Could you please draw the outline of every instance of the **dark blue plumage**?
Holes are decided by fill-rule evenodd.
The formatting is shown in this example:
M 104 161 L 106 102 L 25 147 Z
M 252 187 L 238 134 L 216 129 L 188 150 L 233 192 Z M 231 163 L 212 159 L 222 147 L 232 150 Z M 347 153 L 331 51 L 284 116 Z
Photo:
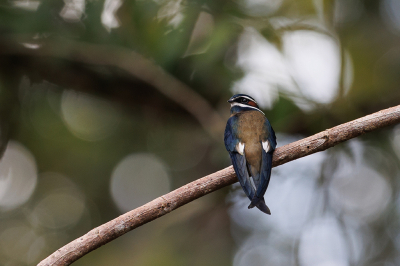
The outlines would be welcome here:
M 224 140 L 226 148 L 230 155 L 233 166 L 242 187 L 245 193 L 251 201 L 249 208 L 256 207 L 265 213 L 270 214 L 270 210 L 265 203 L 264 196 L 269 183 L 272 166 L 272 154 L 276 147 L 276 136 L 268 120 L 264 115 L 253 98 L 244 94 L 236 94 L 227 102 L 231 103 L 231 116 L 228 120 L 225 131 Z

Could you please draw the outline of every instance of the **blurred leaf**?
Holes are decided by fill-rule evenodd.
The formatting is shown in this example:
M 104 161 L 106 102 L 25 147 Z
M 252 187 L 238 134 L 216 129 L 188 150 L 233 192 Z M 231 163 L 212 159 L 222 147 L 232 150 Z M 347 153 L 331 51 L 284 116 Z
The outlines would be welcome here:
M 281 35 L 278 34 L 277 30 L 272 27 L 272 25 L 268 24 L 267 26 L 262 29 L 261 30 L 260 32 L 266 39 L 267 40 L 272 43 L 281 51 L 282 51 L 282 40 Z

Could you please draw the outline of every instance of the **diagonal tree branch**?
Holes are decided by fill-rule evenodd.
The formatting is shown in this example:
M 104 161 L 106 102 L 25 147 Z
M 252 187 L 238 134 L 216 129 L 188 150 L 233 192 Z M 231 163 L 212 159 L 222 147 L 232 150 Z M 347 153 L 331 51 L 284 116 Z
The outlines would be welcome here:
M 88 233 L 59 249 L 37 265 L 43 266 L 58 265 L 68 265 L 77 260 L 86 254 L 132 230 L 164 215 L 198 198 L 231 184 L 238 182 L 232 166 L 231 166 L 217 172 L 199 179 L 160 197 L 138 208 L 124 214 L 88 232 Z M 297 141 L 276 149 L 273 159 L 273 165 L 274 167 L 299 158 L 321 151 L 325 150 L 340 143 L 368 132 L 387 126 L 396 124 L 400 122 L 400 105 L 395 107 L 389 108 L 332 128 L 319 133 L 304 139 Z

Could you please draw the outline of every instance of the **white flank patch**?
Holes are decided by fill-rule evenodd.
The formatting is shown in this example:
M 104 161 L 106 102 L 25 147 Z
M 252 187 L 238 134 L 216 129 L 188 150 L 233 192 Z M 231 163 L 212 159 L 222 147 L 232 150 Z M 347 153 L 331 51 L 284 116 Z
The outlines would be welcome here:
M 268 153 L 270 149 L 270 144 L 268 140 L 264 142 L 262 142 L 263 149 L 266 150 L 264 151 Z
M 244 150 L 245 144 L 241 142 L 240 142 L 236 145 L 236 149 L 239 154 L 244 155 Z

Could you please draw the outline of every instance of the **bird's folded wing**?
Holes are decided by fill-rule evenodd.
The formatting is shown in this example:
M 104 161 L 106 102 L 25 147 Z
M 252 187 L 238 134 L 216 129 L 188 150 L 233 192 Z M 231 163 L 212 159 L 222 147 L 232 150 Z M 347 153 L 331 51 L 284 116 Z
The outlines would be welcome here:
M 262 198 L 264 195 L 268 187 L 271 175 L 272 163 L 273 153 L 277 145 L 275 133 L 267 118 L 264 125 L 267 133 L 265 136 L 265 140 L 261 143 L 263 148 L 262 153 L 260 175 L 259 181 L 257 185 L 256 194 L 255 192 L 257 198 Z
M 269 184 L 271 174 L 272 164 L 272 158 L 273 150 L 269 152 L 266 152 L 263 148 L 262 152 L 262 156 L 260 174 L 260 180 L 258 186 L 257 184 L 256 196 L 261 199 L 264 195 L 266 191 Z
M 247 169 L 245 156 L 238 154 L 240 153 L 234 152 L 229 152 L 233 166 L 238 178 L 239 182 L 249 199 L 252 200 L 254 196 L 255 192 L 253 187 L 252 187 L 248 171 Z

